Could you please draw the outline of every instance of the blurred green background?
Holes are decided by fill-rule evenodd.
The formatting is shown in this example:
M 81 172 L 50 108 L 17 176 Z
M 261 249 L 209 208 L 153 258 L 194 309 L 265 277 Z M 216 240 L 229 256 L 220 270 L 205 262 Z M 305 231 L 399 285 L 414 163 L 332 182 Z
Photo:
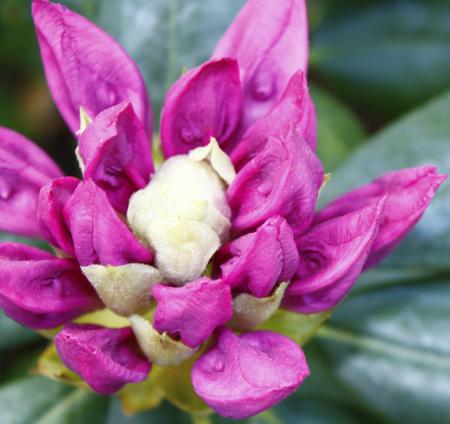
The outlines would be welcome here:
M 311 44 L 309 77 L 319 119 L 319 154 L 333 177 L 323 196 L 322 203 L 346 189 L 365 182 L 386 170 L 428 163 L 438 164 L 441 172 L 450 172 L 450 0 L 311 0 L 309 4 Z M 446 183 L 419 225 L 389 260 L 376 270 L 363 276 L 350 297 L 337 311 L 331 320 L 305 348 L 313 371 L 305 386 L 278 407 L 247 422 L 273 424 L 294 423 L 450 423 L 450 188 Z M 244 2 L 240 0 L 65 0 L 65 4 L 93 20 L 122 43 L 139 65 L 146 79 L 157 117 L 168 88 L 185 66 L 192 67 L 208 57 L 218 39 Z M 123 417 L 117 403 L 30 375 L 29 371 L 44 344 L 43 339 L 0 316 L 0 423 L 179 423 L 190 422 L 191 418 L 169 406 L 128 419 Z M 48 151 L 69 175 L 78 173 L 73 153 L 75 143 L 53 104 L 46 86 L 27 0 L 0 0 L 0 125 L 22 132 Z M 225 422 L 216 416 L 214 422 Z

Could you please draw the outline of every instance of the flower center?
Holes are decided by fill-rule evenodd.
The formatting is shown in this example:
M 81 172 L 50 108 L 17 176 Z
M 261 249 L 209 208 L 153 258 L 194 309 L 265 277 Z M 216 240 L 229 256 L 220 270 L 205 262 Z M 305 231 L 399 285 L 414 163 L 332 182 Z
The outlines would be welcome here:
M 230 171 L 234 173 L 231 163 L 226 155 L 219 148 L 216 141 L 212 139 L 211 145 L 191 151 L 189 155 L 173 156 L 163 163 L 146 187 L 136 192 L 130 200 L 127 216 L 131 228 L 142 241 L 153 248 L 155 252 L 155 264 L 165 279 L 172 283 L 180 285 L 193 280 L 202 274 L 212 256 L 227 238 L 230 225 L 230 211 L 226 198 L 226 185 L 224 180 L 229 180 Z

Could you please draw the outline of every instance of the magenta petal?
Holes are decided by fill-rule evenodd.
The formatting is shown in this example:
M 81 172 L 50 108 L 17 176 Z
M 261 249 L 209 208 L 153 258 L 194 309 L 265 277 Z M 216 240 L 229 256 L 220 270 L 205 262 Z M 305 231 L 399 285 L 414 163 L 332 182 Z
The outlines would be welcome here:
M 256 227 L 269 218 L 278 215 L 284 217 L 292 228 L 295 235 L 301 234 L 310 224 L 312 220 L 319 189 L 323 180 L 323 171 L 321 163 L 315 154 L 304 141 L 291 132 L 286 138 L 270 137 L 264 149 L 241 169 L 228 190 L 228 198 L 233 214 L 233 228 L 238 232 Z
M 53 180 L 40 189 L 37 216 L 42 234 L 47 241 L 55 247 L 60 249 L 74 257 L 74 251 L 72 238 L 69 230 L 65 222 L 63 214 L 63 210 L 67 202 L 81 181 L 73 177 L 62 177 Z
M 0 230 L 11 232 L 26 236 L 37 237 L 41 235 L 36 216 L 39 189 L 53 178 L 61 176 L 62 172 L 46 154 L 29 140 L 16 132 L 0 127 Z
M 407 234 L 415 225 L 426 210 L 439 186 L 448 177 L 438 174 L 435 166 L 420 166 L 422 167 L 411 168 L 395 171 L 385 174 L 366 185 L 360 187 L 338 198 L 316 214 L 313 222 L 318 223 L 345 214 L 377 201 L 382 197 L 387 195 L 386 204 L 377 237 L 372 246 L 369 257 L 365 265 L 365 269 L 372 267 L 385 257 Z
M 299 346 L 285 336 L 268 331 L 255 331 L 236 336 L 228 329 L 224 328 L 219 335 L 217 343 L 213 348 L 197 360 L 192 369 L 192 383 L 197 394 L 212 408 L 222 416 L 235 419 L 240 419 L 254 415 L 270 407 L 284 399 L 290 394 L 295 391 L 309 374 L 308 366 L 304 355 Z
M 0 248 L 0 306 L 8 316 L 25 326 L 37 329 L 52 328 L 62 324 L 82 314 L 98 308 L 103 305 L 89 283 L 83 276 L 77 263 L 69 259 L 58 259 L 48 253 L 32 247 L 14 243 L 1 243 Z
M 122 213 L 126 213 L 130 196 L 133 192 L 146 186 L 153 171 L 153 166 L 150 151 L 150 144 L 144 127 L 135 114 L 131 102 L 125 101 L 100 113 L 82 134 L 79 138 L 79 151 L 85 166 L 84 179 L 91 179 L 106 192 L 112 205 Z
M 62 360 L 67 367 L 81 376 L 95 392 L 107 395 L 115 393 L 126 384 L 142 382 L 147 378 L 151 366 L 140 350 L 130 327 L 110 329 L 95 325 L 86 324 L 82 325 L 69 324 L 55 337 L 55 345 Z
M 308 91 L 305 75 L 302 71 L 298 71 L 292 77 L 283 95 L 264 118 L 258 120 L 248 128 L 239 143 L 233 151 L 231 156 L 233 163 L 238 170 L 250 160 L 264 148 L 270 136 L 286 138 L 290 132 L 294 132 L 304 139 L 314 152 L 316 149 L 316 118 L 314 105 Z
M 300 261 L 296 276 L 288 287 L 282 305 L 286 308 L 301 313 L 314 313 L 330 309 L 343 299 L 356 281 L 367 259 L 373 242 L 376 237 L 385 204 L 385 197 L 377 202 L 363 208 L 314 226 L 305 234 L 298 239 Z
M 240 68 L 241 78 L 244 90 L 244 107 L 243 130 L 247 129 L 252 123 L 266 114 L 280 98 L 292 75 L 298 70 L 306 71 L 308 59 L 308 34 L 306 5 L 304 0 L 278 0 L 274 1 L 260 0 L 248 0 L 243 8 L 219 42 L 213 54 L 213 58 L 230 57 L 237 59 Z
M 73 195 L 68 201 L 64 209 L 64 216 L 73 239 L 75 254 L 81 266 L 86 266 L 94 264 L 111 265 L 122 265 L 133 262 L 150 263 L 153 257 L 152 253 L 139 242 L 117 214 L 110 204 L 104 191 L 97 186 L 90 179 L 79 184 Z
M 56 178 L 62 176 L 63 174 L 61 170 L 49 156 L 34 143 L 22 135 L 16 132 L 6 128 L 0 127 L 0 148 L 8 152 L 19 160 L 50 178 Z
M 202 65 L 187 72 L 174 84 L 168 93 L 163 108 L 161 120 L 161 135 L 163 151 L 166 157 L 186 153 L 195 148 L 209 143 L 211 137 L 215 137 L 221 146 L 226 146 L 237 127 L 241 118 L 242 98 L 238 67 L 236 61 L 232 59 L 222 59 L 207 62 Z
M 59 4 L 54 4 L 45 0 L 33 0 L 32 11 L 47 80 L 56 104 L 71 130 L 75 133 L 80 128 L 79 112 L 81 105 L 92 118 L 105 109 L 128 99 L 131 101 L 138 117 L 145 126 L 148 134 L 152 134 L 151 110 L 144 81 L 135 63 L 115 40 L 85 18 L 71 11 Z
M 219 252 L 219 262 L 227 261 L 221 265 L 222 281 L 232 287 L 249 293 L 257 297 L 265 297 L 269 295 L 277 283 L 290 281 L 298 266 L 299 257 L 291 228 L 283 218 L 276 216 L 269 219 L 253 233 L 245 235 L 225 245 Z
M 197 347 L 210 336 L 215 329 L 229 321 L 232 315 L 232 300 L 230 287 L 219 280 L 213 281 L 207 278 L 200 278 L 181 287 L 172 287 L 158 284 L 152 288 L 152 294 L 158 303 L 153 323 L 155 329 L 161 333 L 166 332 L 175 337 L 179 337 L 184 344 L 192 348 Z

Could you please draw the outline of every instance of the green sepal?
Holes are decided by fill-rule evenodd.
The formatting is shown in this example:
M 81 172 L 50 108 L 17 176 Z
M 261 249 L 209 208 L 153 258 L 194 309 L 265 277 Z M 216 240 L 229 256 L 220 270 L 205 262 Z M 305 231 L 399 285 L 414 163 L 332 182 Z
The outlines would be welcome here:
M 282 309 L 279 309 L 266 321 L 257 328 L 259 329 L 270 330 L 284 335 L 290 338 L 300 345 L 303 345 L 313 337 L 320 328 L 327 320 L 331 315 L 331 311 L 314 314 L 305 315 L 287 311 Z

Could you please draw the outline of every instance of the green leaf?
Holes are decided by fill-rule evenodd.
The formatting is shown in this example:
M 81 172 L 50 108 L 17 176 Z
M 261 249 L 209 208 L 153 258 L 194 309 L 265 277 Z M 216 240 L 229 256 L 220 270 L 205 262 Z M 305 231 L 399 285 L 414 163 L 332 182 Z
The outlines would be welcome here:
M 354 114 L 347 106 L 319 87 L 312 85 L 310 89 L 316 107 L 318 128 L 318 154 L 327 172 L 334 170 L 339 165 L 349 156 L 352 151 L 365 137 L 365 132 L 363 127 Z
M 0 50 L 2 54 L 0 58 L 0 63 L 2 67 L 2 78 L 12 75 L 12 72 L 30 72 L 30 70 L 36 72 L 39 68 L 39 54 L 34 45 L 28 41 L 35 37 L 33 26 L 31 24 L 30 4 L 25 4 L 20 0 L 2 0 L 0 4 L 0 44 Z
M 339 2 L 329 2 L 333 6 L 313 35 L 312 40 L 311 67 L 335 91 L 344 98 L 383 116 L 392 116 L 403 112 L 450 87 L 450 62 L 447 55 L 450 50 L 450 3 L 446 0 L 426 0 L 354 1 Z
M 76 11 L 82 14 L 89 19 L 93 19 L 98 11 L 99 4 L 98 0 L 63 0 L 62 4 L 63 3 L 72 10 Z
M 425 423 L 450 423 L 450 333 L 448 329 L 450 325 L 450 279 L 422 284 L 404 284 L 355 295 L 337 310 L 330 324 L 322 328 L 319 332 L 320 344 L 326 353 L 328 362 L 333 368 L 336 376 L 353 391 L 364 397 L 366 401 L 392 422 Z
M 39 345 L 38 346 L 28 347 L 25 349 L 2 352 L 0 359 L 0 386 L 8 385 L 11 381 L 30 376 L 30 371 L 36 367 L 36 363 L 37 357 L 42 349 Z
M 73 390 L 67 386 L 39 377 L 26 377 L 0 387 L 0 423 L 5 424 L 68 424 L 103 423 L 107 412 L 108 398 L 97 396 L 81 390 Z
M 324 190 L 321 200 L 321 204 L 354 187 L 366 183 L 377 176 L 387 171 L 426 164 L 435 164 L 441 173 L 450 173 L 450 146 L 449 142 L 450 128 L 450 92 L 447 93 L 390 126 L 371 139 L 335 172 L 331 180 Z M 441 187 L 424 216 L 413 231 L 383 265 L 393 269 L 426 269 L 433 270 L 450 268 L 450 185 L 447 180 Z
M 96 7 L 91 9 L 93 19 L 110 34 L 121 43 L 138 64 L 146 80 L 154 109 L 156 125 L 166 91 L 181 74 L 183 67 L 190 68 L 200 64 L 210 56 L 216 43 L 245 0 L 212 1 L 208 0 L 127 0 L 98 0 Z
M 26 237 L 8 233 L 2 232 L 0 230 L 0 242 L 8 242 L 21 243 L 35 247 L 52 252 L 51 247 L 45 241 L 38 239 Z
M 4 312 L 0 310 L 0 351 L 3 351 L 24 346 L 37 341 L 40 339 L 40 336 L 36 333 L 18 324 L 12 320 L 8 317 L 4 315 Z
M 324 400 L 301 398 L 301 387 L 298 395 L 293 395 L 278 406 L 258 416 L 251 420 L 249 420 L 251 424 L 296 424 L 300 423 L 323 424 L 354 424 L 369 423 L 374 424 L 378 422 L 374 420 L 370 414 L 348 407 L 323 401 Z

